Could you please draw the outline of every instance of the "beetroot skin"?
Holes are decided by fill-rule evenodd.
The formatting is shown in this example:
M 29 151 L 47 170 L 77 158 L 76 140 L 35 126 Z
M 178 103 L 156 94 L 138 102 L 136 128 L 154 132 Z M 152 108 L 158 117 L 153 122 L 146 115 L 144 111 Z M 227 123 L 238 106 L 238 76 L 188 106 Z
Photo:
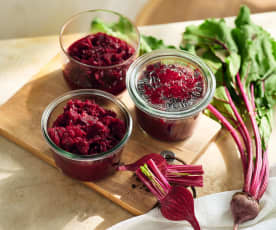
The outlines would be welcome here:
M 243 192 L 238 192 L 233 195 L 231 202 L 231 209 L 234 220 L 235 225 L 234 226 L 234 230 L 238 228 L 238 225 L 242 223 L 255 218 L 258 214 L 260 210 L 259 202 L 252 197 L 247 194 Z
M 57 118 L 52 127 L 48 129 L 48 134 L 54 143 L 61 148 L 69 152 L 80 155 L 87 155 L 105 152 L 109 150 L 119 143 L 125 134 L 126 130 L 124 122 L 116 117 L 116 114 L 112 111 L 104 109 L 91 100 L 81 101 L 83 100 L 74 99 L 69 101 L 64 108 L 64 112 Z
M 112 36 L 100 32 L 82 38 L 74 42 L 67 50 L 68 55 L 79 62 L 89 65 L 89 66 L 82 65 L 71 59 L 64 67 L 63 71 L 65 79 L 73 89 L 86 88 L 94 88 L 103 90 L 115 94 L 119 93 L 125 89 L 125 78 L 126 72 L 129 66 L 134 59 L 135 49 L 130 45 L 124 41 Z M 116 67 L 106 68 L 107 67 L 123 63 L 129 59 L 129 61 L 122 65 Z M 98 67 L 106 67 L 104 68 L 96 68 Z M 91 67 L 95 65 L 95 68 Z

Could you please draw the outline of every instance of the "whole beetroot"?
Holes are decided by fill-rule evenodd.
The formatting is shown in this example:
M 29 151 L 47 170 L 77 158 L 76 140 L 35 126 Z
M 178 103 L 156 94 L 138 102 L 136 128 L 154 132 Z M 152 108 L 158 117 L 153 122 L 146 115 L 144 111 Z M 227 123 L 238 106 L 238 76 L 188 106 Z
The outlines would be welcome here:
M 234 218 L 234 230 L 238 230 L 238 225 L 242 223 L 255 218 L 258 214 L 260 210 L 260 206 L 258 201 L 249 195 L 243 192 L 238 192 L 233 195 L 231 202 L 231 211 Z

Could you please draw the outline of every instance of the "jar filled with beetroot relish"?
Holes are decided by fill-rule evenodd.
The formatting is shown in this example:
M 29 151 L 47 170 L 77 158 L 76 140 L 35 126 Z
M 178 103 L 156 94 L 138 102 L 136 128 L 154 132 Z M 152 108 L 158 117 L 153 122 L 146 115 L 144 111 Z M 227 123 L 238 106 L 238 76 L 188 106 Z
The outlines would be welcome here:
M 64 25 L 61 30 L 60 37 L 60 44 L 62 51 L 62 67 L 65 80 L 72 89 L 99 89 L 116 95 L 122 92 L 126 87 L 125 82 L 126 72 L 128 68 L 138 55 L 140 35 L 136 27 L 125 17 L 115 12 L 106 10 L 89 10 L 78 14 L 70 18 Z M 121 22 L 127 24 L 127 28 L 122 34 L 122 28 L 119 26 Z M 113 25 L 113 30 L 109 27 Z
M 124 146 L 127 143 L 132 131 L 132 118 L 127 108 L 119 99 L 112 95 L 103 91 L 92 89 L 81 89 L 68 92 L 53 100 L 44 110 L 41 120 L 41 125 L 42 133 L 46 142 L 52 150 L 53 156 L 57 167 L 61 169 L 63 173 L 75 179 L 83 181 L 93 181 L 101 179 L 115 173 L 119 165 Z
M 183 140 L 191 136 L 193 132 L 200 113 L 210 102 L 214 94 L 216 82 L 213 74 L 207 65 L 198 57 L 187 52 L 178 50 L 158 50 L 142 56 L 135 60 L 127 72 L 127 89 L 135 105 L 136 117 L 138 122 L 142 129 L 155 138 L 165 141 L 176 141 Z

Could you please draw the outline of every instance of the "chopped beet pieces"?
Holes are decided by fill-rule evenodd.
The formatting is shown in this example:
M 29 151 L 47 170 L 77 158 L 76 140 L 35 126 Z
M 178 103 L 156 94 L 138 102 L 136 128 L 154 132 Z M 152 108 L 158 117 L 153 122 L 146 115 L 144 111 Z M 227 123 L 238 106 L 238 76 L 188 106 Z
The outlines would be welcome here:
M 150 102 L 154 107 L 157 107 L 163 110 L 172 110 L 184 109 L 188 106 L 193 105 L 196 101 L 202 97 L 204 89 L 204 81 L 200 71 L 197 69 L 193 69 L 187 66 L 183 66 L 176 64 L 164 64 L 157 62 L 158 63 L 151 64 L 147 66 L 140 79 L 138 82 L 138 88 L 145 100 Z
M 134 59 L 135 50 L 131 45 L 120 39 L 100 32 L 95 34 L 89 35 L 74 42 L 67 50 L 69 56 L 76 60 L 89 66 L 82 65 L 71 59 L 64 67 L 63 72 L 66 80 L 72 88 L 95 88 L 104 90 L 113 94 L 117 94 L 121 92 L 125 89 L 125 77 L 127 69 Z M 127 60 L 130 60 L 126 63 L 115 67 L 106 68 L 109 66 L 120 64 Z M 98 68 L 100 67 L 106 67 L 104 68 Z
M 72 57 L 81 62 L 85 64 L 96 66 L 108 66 L 112 65 L 119 64 L 131 57 L 135 51 L 134 48 L 124 41 L 118 38 L 100 32 L 95 34 L 89 35 L 74 42 L 68 49 L 68 54 Z
M 109 150 L 119 143 L 125 134 L 126 130 L 124 122 L 116 117 L 116 115 L 113 111 L 107 110 L 101 107 L 92 100 L 83 100 L 74 99 L 69 101 L 64 108 L 64 112 L 55 120 L 52 127 L 48 129 L 49 135 L 55 144 L 66 151 L 76 154 L 83 155 L 87 155 L 99 153 Z

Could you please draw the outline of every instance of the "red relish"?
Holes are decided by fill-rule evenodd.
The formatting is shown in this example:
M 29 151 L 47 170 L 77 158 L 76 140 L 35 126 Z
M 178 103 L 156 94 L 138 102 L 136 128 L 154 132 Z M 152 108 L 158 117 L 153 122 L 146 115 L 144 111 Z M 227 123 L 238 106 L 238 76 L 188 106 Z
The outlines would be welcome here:
M 64 112 L 55 120 L 52 127 L 48 129 L 49 135 L 54 143 L 61 148 L 69 152 L 80 155 L 89 155 L 104 152 L 109 150 L 119 143 L 125 134 L 126 130 L 124 122 L 116 117 L 116 115 L 113 111 L 107 110 L 101 107 L 92 100 L 87 100 L 83 101 L 78 99 L 74 99 L 69 101 L 64 108 Z
M 64 67 L 63 72 L 66 80 L 73 89 L 86 88 L 94 88 L 103 90 L 117 95 L 125 89 L 125 75 L 129 66 L 134 59 L 135 48 L 128 43 L 120 39 L 101 32 L 97 33 L 86 36 L 76 41 L 68 48 L 67 52 L 70 57 L 74 59 L 69 61 Z M 89 66 L 81 65 L 80 63 L 85 64 Z M 127 62 L 122 65 L 126 60 Z M 73 60 L 77 60 L 79 63 Z
M 149 104 L 155 108 L 167 111 L 178 111 L 183 110 L 197 103 L 198 100 L 202 98 L 204 90 L 204 82 L 203 77 L 201 73 L 198 69 L 193 69 L 189 67 L 176 64 L 163 64 L 159 62 L 152 64 L 148 65 L 145 70 L 142 74 L 138 82 L 138 89 L 141 95 Z
M 124 41 L 118 38 L 100 32 L 95 34 L 89 35 L 74 42 L 68 49 L 68 53 L 70 56 L 83 63 L 94 66 L 109 66 L 119 64 L 123 62 L 133 55 L 135 49 Z

